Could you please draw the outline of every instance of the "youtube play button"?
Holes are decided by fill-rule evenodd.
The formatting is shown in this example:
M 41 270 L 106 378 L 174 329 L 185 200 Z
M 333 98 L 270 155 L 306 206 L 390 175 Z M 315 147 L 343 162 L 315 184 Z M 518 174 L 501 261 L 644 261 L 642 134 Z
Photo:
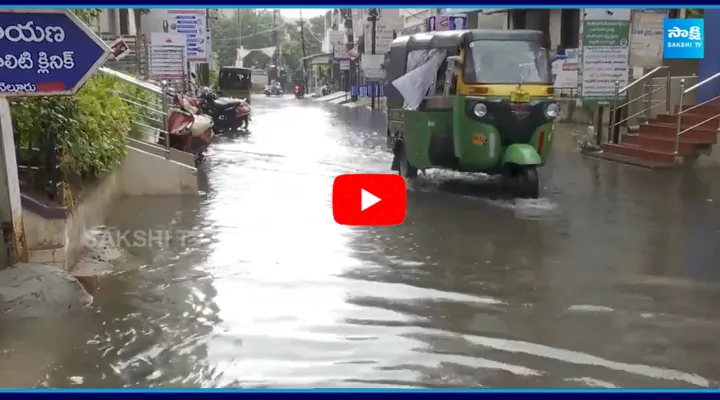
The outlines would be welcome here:
M 334 181 L 332 198 L 333 214 L 336 222 L 343 225 L 358 226 L 387 226 L 401 224 L 406 218 L 406 202 L 407 198 L 405 182 L 403 178 L 397 175 L 385 174 L 348 174 L 339 176 Z
M 378 197 L 367 191 L 363 189 L 361 189 L 361 211 L 364 211 L 381 201 L 382 200 Z

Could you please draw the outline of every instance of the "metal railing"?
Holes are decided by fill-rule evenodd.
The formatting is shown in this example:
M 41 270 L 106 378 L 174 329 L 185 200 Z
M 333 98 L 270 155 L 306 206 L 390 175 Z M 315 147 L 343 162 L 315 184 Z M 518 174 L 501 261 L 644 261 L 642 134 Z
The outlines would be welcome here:
M 708 122 L 716 119 L 720 117 L 720 113 L 710 117 L 696 124 L 682 130 L 682 116 L 686 113 L 691 111 L 699 107 L 710 103 L 720 98 L 720 95 L 714 97 L 701 103 L 697 104 L 685 109 L 683 103 L 685 96 L 696 90 L 698 88 L 720 77 L 720 72 L 714 75 L 700 82 L 699 82 L 687 89 L 684 89 L 685 79 L 680 80 L 680 85 L 679 108 L 677 113 L 676 122 L 675 153 L 678 156 L 680 139 L 681 135 Z
M 650 113 L 654 108 L 665 105 L 667 114 L 670 114 L 671 102 L 671 97 L 670 93 L 671 81 L 670 69 L 666 66 L 661 66 L 655 68 L 621 89 L 619 81 L 615 81 L 615 88 L 608 129 L 608 142 L 613 141 L 614 137 L 619 145 L 622 141 L 622 137 L 619 133 L 620 126 L 624 123 L 634 118 L 644 114 L 649 120 Z M 650 89 L 642 95 L 627 101 L 621 105 L 617 104 L 620 96 L 627 93 L 630 89 L 642 83 Z M 639 100 L 644 100 L 644 105 L 641 110 L 622 119 L 619 119 L 618 112 Z M 659 85 L 656 89 L 652 79 L 662 71 L 665 73 L 665 85 Z M 664 100 L 653 100 L 652 95 L 666 88 L 666 95 Z
M 165 87 L 154 84 L 108 68 L 99 68 L 101 73 L 110 75 L 128 84 L 124 90 L 117 90 L 116 94 L 127 104 L 137 112 L 132 121 L 135 139 L 129 139 L 148 143 L 160 149 L 159 141 L 162 136 L 167 137 L 167 119 L 169 107 L 169 103 Z M 165 140 L 164 147 L 166 159 L 170 157 L 169 140 Z

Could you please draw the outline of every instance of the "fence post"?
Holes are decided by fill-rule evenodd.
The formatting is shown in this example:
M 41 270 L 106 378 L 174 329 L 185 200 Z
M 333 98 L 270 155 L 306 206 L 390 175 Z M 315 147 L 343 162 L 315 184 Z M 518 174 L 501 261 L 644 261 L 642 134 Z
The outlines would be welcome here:
M 168 119 L 169 117 L 168 96 L 166 92 L 168 83 L 165 79 L 161 83 L 161 90 L 162 92 L 161 97 L 163 116 L 163 129 L 165 138 L 165 142 L 166 152 L 168 159 L 170 156 L 170 139 L 169 124 Z
M 0 143 L 1 147 L 0 158 L 0 215 L 2 219 L 2 233 L 7 252 L 0 257 L 0 262 L 5 261 L 9 265 L 27 261 L 27 250 L 22 215 L 22 210 L 15 142 L 9 103 L 6 98 L 0 97 Z M 6 253 L 9 258 L 4 260 Z M 1 268 L 7 265 L 0 265 Z

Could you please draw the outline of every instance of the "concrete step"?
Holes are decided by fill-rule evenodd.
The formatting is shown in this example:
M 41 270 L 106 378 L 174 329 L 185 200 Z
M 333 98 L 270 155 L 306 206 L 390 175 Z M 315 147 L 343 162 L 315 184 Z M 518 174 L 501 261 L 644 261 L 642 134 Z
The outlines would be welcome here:
M 606 144 L 602 146 L 604 151 L 605 152 L 635 159 L 640 163 L 646 162 L 646 163 L 655 165 L 660 164 L 668 166 L 678 165 L 681 161 L 673 153 L 647 149 L 631 144 Z
M 698 128 L 710 130 L 717 130 L 720 126 L 720 119 L 705 121 L 710 117 L 700 114 L 688 113 L 681 116 L 681 123 L 683 128 L 687 128 L 702 123 Z M 674 124 L 676 127 L 677 121 L 677 115 L 673 114 L 658 114 L 656 117 L 656 121 L 650 123 L 654 122 L 666 124 Z
M 623 144 L 633 145 L 642 148 L 667 153 L 674 153 L 676 144 L 674 139 L 670 138 L 637 134 L 630 135 L 623 135 L 622 140 Z M 678 156 L 685 156 L 694 155 L 697 144 L 690 142 L 681 140 L 678 144 Z
M 641 135 L 663 137 L 669 140 L 670 139 L 674 140 L 677 135 L 677 128 L 674 124 L 656 123 L 649 124 L 641 124 L 638 133 Z M 699 144 L 713 144 L 717 143 L 717 131 L 699 128 L 695 128 L 682 134 L 681 140 Z

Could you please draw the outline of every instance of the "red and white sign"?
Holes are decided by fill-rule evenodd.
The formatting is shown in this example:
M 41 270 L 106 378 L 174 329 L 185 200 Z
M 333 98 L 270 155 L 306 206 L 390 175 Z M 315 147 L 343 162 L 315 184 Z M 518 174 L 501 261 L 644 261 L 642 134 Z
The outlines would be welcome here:
M 334 220 L 339 224 L 353 226 L 389 226 L 402 224 L 406 217 L 407 198 L 405 181 L 400 175 L 384 174 L 347 174 L 336 177 L 333 187 L 332 203 Z
M 118 38 L 110 45 L 111 53 L 112 58 L 116 61 L 118 61 L 130 54 L 130 49 L 128 45 L 122 38 Z

